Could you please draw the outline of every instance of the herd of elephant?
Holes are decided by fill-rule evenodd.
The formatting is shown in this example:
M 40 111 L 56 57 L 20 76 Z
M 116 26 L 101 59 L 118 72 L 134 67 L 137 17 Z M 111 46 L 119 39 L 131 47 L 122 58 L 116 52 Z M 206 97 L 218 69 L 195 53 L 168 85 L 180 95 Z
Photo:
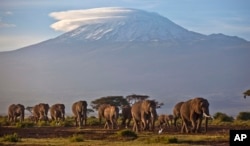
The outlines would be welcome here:
M 121 115 L 122 117 L 122 121 L 121 126 L 128 128 L 132 119 L 133 121 L 133 125 L 132 130 L 136 132 L 148 130 L 153 132 L 156 120 L 159 119 L 160 127 L 164 124 L 168 124 L 169 120 L 173 119 L 174 126 L 177 128 L 177 119 L 181 118 L 181 132 L 184 133 L 197 132 L 195 133 L 201 132 L 201 123 L 205 116 L 205 132 L 207 131 L 208 119 L 212 118 L 209 114 L 209 103 L 207 99 L 199 97 L 194 98 L 184 102 L 180 102 L 175 105 L 173 109 L 173 115 L 159 115 L 158 117 L 156 110 L 157 106 L 155 100 L 145 100 L 139 101 L 135 103 L 131 106 L 123 106 Z M 30 109 L 33 115 L 34 121 L 37 122 L 43 120 L 48 121 L 48 112 L 50 110 L 51 120 L 58 122 L 65 119 L 65 104 L 55 104 L 50 107 L 49 108 L 49 104 L 41 103 L 36 105 Z M 101 123 L 102 119 L 105 119 L 104 129 L 115 129 L 119 127 L 117 122 L 119 115 L 119 107 L 107 104 L 103 104 L 98 107 L 98 112 L 99 122 Z M 79 101 L 72 104 L 72 112 L 74 116 L 75 124 L 77 126 L 82 127 L 83 125 L 87 125 L 87 105 L 88 105 L 86 101 Z M 20 118 L 21 123 L 24 119 L 24 115 L 25 107 L 20 104 L 11 104 L 8 109 L 8 120 L 11 122 L 16 122 L 18 116 Z

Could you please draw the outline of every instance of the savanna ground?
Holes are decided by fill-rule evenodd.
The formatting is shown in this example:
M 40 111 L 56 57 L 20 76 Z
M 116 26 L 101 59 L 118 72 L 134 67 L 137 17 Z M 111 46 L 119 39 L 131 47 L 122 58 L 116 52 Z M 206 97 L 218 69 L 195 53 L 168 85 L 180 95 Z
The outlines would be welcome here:
M 82 128 L 74 127 L 71 122 L 64 123 L 59 126 L 54 123 L 45 124 L 45 123 L 36 124 L 27 121 L 22 124 L 19 123 L 15 124 L 11 124 L 5 123 L 0 121 L 0 145 L 35 146 L 45 146 L 43 145 L 52 146 L 86 146 L 104 146 L 102 145 L 122 146 L 126 145 L 133 146 L 155 145 L 159 146 L 168 144 L 169 145 L 208 145 L 229 146 L 229 133 L 230 129 L 235 130 L 250 129 L 250 121 L 244 121 L 222 122 L 217 123 L 216 120 L 209 123 L 208 132 L 204 133 L 194 134 L 196 133 L 188 134 L 184 134 L 180 133 L 180 130 L 176 130 L 175 127 L 166 127 L 162 133 L 158 134 L 159 127 L 157 125 L 154 132 L 146 132 L 134 133 L 130 130 L 123 129 L 113 130 L 107 130 L 100 126 L 96 124 L 97 120 L 95 119 L 90 119 L 87 126 L 83 126 Z

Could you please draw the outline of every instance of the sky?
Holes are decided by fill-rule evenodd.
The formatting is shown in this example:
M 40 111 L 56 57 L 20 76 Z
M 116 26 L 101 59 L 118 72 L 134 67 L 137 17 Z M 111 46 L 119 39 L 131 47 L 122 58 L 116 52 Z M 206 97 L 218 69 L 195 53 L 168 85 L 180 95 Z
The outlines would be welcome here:
M 151 12 L 155 12 L 169 19 L 179 25 L 191 31 L 193 31 L 208 35 L 215 33 L 221 33 L 232 36 L 237 36 L 249 41 L 250 41 L 250 0 L 136 0 L 78 0 L 4 0 L 0 0 L 0 51 L 10 51 L 34 44 L 56 37 L 65 32 L 65 30 L 59 30 L 54 28 L 53 25 L 59 20 L 52 14 L 58 12 L 63 12 L 71 10 L 77 10 L 104 7 L 119 7 L 140 9 Z

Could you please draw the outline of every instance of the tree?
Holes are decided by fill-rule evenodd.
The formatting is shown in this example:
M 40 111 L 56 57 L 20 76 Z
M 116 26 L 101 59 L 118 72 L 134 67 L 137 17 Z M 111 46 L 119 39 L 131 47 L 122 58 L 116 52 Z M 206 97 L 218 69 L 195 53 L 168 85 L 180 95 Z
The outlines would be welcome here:
M 130 104 L 131 105 L 136 102 L 139 101 L 141 101 L 149 98 L 149 96 L 145 95 L 139 95 L 134 94 L 126 96 L 126 99 Z
M 248 90 L 243 93 L 245 99 L 247 97 L 245 96 L 250 96 L 250 89 Z
M 250 112 L 241 112 L 237 115 L 236 119 L 239 120 L 250 120 Z
M 97 110 L 98 109 L 100 105 L 105 104 L 109 104 L 115 106 L 121 107 L 122 106 L 129 105 L 128 101 L 122 96 L 108 96 L 106 97 L 102 97 L 95 100 L 91 102 L 91 104 L 92 108 Z
M 218 112 L 214 114 L 214 119 L 215 119 L 221 122 L 233 122 L 234 118 L 230 116 L 227 115 L 227 114 L 219 112 Z
M 130 105 L 131 105 L 136 102 L 148 99 L 150 97 L 147 95 L 139 95 L 134 94 L 126 96 L 126 99 Z M 161 103 L 155 100 L 153 100 L 156 104 L 156 108 L 159 108 L 165 104 L 161 102 Z

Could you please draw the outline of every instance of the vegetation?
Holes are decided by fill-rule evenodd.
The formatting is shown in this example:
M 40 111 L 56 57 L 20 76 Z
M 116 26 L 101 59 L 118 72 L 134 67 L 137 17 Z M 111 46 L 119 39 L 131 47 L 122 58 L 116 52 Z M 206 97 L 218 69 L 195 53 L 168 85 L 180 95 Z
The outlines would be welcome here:
M 105 97 L 102 97 L 95 100 L 91 102 L 91 104 L 92 108 L 97 110 L 98 109 L 100 105 L 104 104 L 108 104 L 120 107 L 120 106 L 129 105 L 128 101 L 124 98 L 122 97 L 124 96 L 109 96 Z
M 246 120 L 250 120 L 250 112 L 241 112 L 237 115 L 236 120 L 244 120 L 242 121 Z
M 227 114 L 219 112 L 218 112 L 214 114 L 214 119 L 220 122 L 233 122 L 234 120 L 234 118 L 230 116 L 227 115 Z
M 148 138 L 144 140 L 146 144 L 152 144 L 156 143 L 159 144 L 157 143 L 164 144 L 177 143 L 178 141 L 179 140 L 175 137 L 171 136 L 155 136 Z
M 132 140 L 137 138 L 138 137 L 137 134 L 133 131 L 126 129 L 124 130 L 118 131 L 117 134 L 118 137 L 124 140 Z
M 91 126 L 95 126 L 99 125 L 99 122 L 98 118 L 97 118 L 93 116 L 92 116 L 88 118 L 87 121 L 87 125 Z M 104 122 L 104 121 L 103 120 L 103 122 Z
M 72 142 L 83 142 L 84 140 L 83 135 L 81 134 L 75 134 L 69 138 L 69 141 Z
M 14 134 L 4 135 L 1 139 L 1 141 L 4 142 L 20 142 L 21 140 L 21 139 L 18 135 L 17 133 L 12 133 Z
M 243 93 L 245 99 L 247 96 L 250 96 L 250 89 L 248 90 Z

